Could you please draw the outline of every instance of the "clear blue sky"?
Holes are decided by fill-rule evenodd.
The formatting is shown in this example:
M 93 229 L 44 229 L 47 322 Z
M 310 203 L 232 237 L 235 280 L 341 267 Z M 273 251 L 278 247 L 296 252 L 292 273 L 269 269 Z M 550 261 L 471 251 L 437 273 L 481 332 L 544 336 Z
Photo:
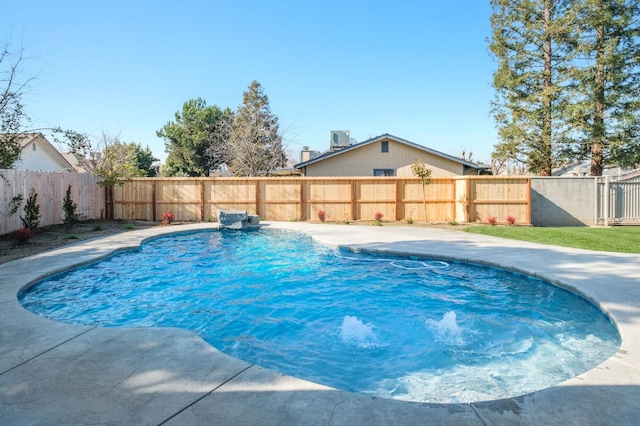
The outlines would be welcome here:
M 488 112 L 494 92 L 490 85 L 494 65 L 488 51 L 490 6 L 488 1 L 464 0 L 453 2 L 427 1 L 249 1 L 195 1 L 173 2 L 151 1 L 21 1 L 7 1 L 0 8 L 0 41 L 10 40 L 16 49 L 23 45 L 28 59 L 24 71 L 38 74 L 23 99 L 35 127 L 59 126 L 85 132 L 98 139 L 103 131 L 124 141 L 149 146 L 157 157 L 165 159 L 164 142 L 155 134 L 190 98 L 203 97 L 208 104 L 235 109 L 241 104 L 243 92 L 254 79 L 261 83 L 281 124 L 289 150 L 297 156 L 303 145 L 321 151 L 328 149 L 330 130 L 348 130 L 360 142 L 385 132 L 458 157 L 463 149 L 474 151 L 474 160 L 488 161 L 497 139 L 494 123 Z

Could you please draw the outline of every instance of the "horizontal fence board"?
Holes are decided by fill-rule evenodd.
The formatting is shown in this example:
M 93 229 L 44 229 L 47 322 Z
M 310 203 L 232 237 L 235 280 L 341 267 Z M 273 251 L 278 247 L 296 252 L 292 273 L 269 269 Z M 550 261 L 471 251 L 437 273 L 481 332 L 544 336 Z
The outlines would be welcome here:
M 507 216 L 516 217 L 516 223 L 523 224 L 530 224 L 530 177 L 488 176 L 486 177 L 470 177 L 468 181 L 467 192 L 469 200 L 465 200 L 468 207 L 469 222 L 486 222 L 489 217 L 495 217 L 498 223 L 507 223 Z

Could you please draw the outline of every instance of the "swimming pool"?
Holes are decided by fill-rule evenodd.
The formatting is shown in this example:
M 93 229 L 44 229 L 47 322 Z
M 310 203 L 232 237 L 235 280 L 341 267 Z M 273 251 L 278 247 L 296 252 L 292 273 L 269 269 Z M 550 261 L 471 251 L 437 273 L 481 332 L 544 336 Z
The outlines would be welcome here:
M 302 233 L 262 230 L 254 232 L 207 232 L 163 238 L 144 244 L 140 253 L 119 253 L 108 260 L 48 279 L 20 295 L 22 305 L 42 315 L 68 322 L 109 326 L 176 326 L 194 330 L 216 347 L 238 358 L 342 389 L 388 397 L 421 401 L 464 402 L 518 395 L 555 384 L 590 369 L 613 354 L 621 342 L 612 324 L 595 306 L 569 292 L 536 279 L 483 266 L 453 262 L 344 252 L 318 244 Z

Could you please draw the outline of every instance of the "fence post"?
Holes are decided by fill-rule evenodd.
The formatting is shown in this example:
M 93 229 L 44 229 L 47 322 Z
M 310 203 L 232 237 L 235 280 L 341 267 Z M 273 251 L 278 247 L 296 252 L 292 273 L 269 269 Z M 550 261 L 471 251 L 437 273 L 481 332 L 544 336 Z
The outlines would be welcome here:
M 594 193 L 594 225 L 598 225 L 599 213 L 600 200 L 599 197 L 599 179 L 598 177 L 594 177 L 594 182 L 595 186 Z
M 302 176 L 299 178 L 300 186 L 300 213 L 299 218 L 302 222 L 306 220 L 306 203 L 305 182 Z
M 604 189 L 604 226 L 607 227 L 609 226 L 609 176 L 605 176 Z
M 472 216 L 472 211 L 471 188 L 472 182 L 470 178 L 466 176 L 465 181 L 465 204 L 466 222 L 476 221 L 475 213 L 475 209 Z M 475 185 L 475 181 L 474 182 Z
M 255 179 L 254 177 L 255 193 L 255 214 L 259 216 L 260 217 L 261 215 L 262 217 L 261 212 L 260 193 L 260 183 L 258 179 L 259 179 L 257 176 Z M 266 208 L 264 209 L 265 213 L 264 217 L 266 218 Z
M 205 185 L 204 180 L 200 180 L 200 190 L 201 214 L 201 219 L 200 219 L 203 223 L 205 220 Z
M 530 176 L 527 180 L 527 224 L 531 225 L 531 178 Z
M 395 183 L 395 220 L 401 220 L 400 213 L 400 207 L 401 203 L 400 194 L 401 193 L 400 188 L 400 181 L 396 176 Z
M 105 186 L 105 197 L 106 219 L 108 220 L 114 220 L 115 202 L 113 192 L 113 185 Z
M 156 222 L 157 218 L 157 180 L 153 180 L 152 191 L 152 221 Z
M 350 187 L 351 195 L 350 193 L 351 203 L 351 213 L 352 219 L 350 220 L 358 220 L 357 215 L 357 209 L 356 202 L 357 204 L 356 193 L 356 184 L 354 179 L 350 179 Z

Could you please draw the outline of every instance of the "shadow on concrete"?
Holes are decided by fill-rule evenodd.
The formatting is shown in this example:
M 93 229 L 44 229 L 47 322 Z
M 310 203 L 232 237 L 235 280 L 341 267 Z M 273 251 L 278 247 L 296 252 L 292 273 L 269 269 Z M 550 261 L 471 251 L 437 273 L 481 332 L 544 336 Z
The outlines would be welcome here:
M 0 425 L 42 424 L 157 425 L 198 425 L 202 424 L 249 425 L 463 425 L 503 424 L 510 425 L 560 424 L 567 425 L 636 425 L 640 386 L 565 386 L 551 388 L 525 396 L 470 404 L 442 404 L 416 403 L 378 398 L 339 391 L 283 375 L 233 359 L 215 350 L 193 334 L 177 330 L 143 329 L 96 329 L 47 352 L 23 365 L 0 376 Z

